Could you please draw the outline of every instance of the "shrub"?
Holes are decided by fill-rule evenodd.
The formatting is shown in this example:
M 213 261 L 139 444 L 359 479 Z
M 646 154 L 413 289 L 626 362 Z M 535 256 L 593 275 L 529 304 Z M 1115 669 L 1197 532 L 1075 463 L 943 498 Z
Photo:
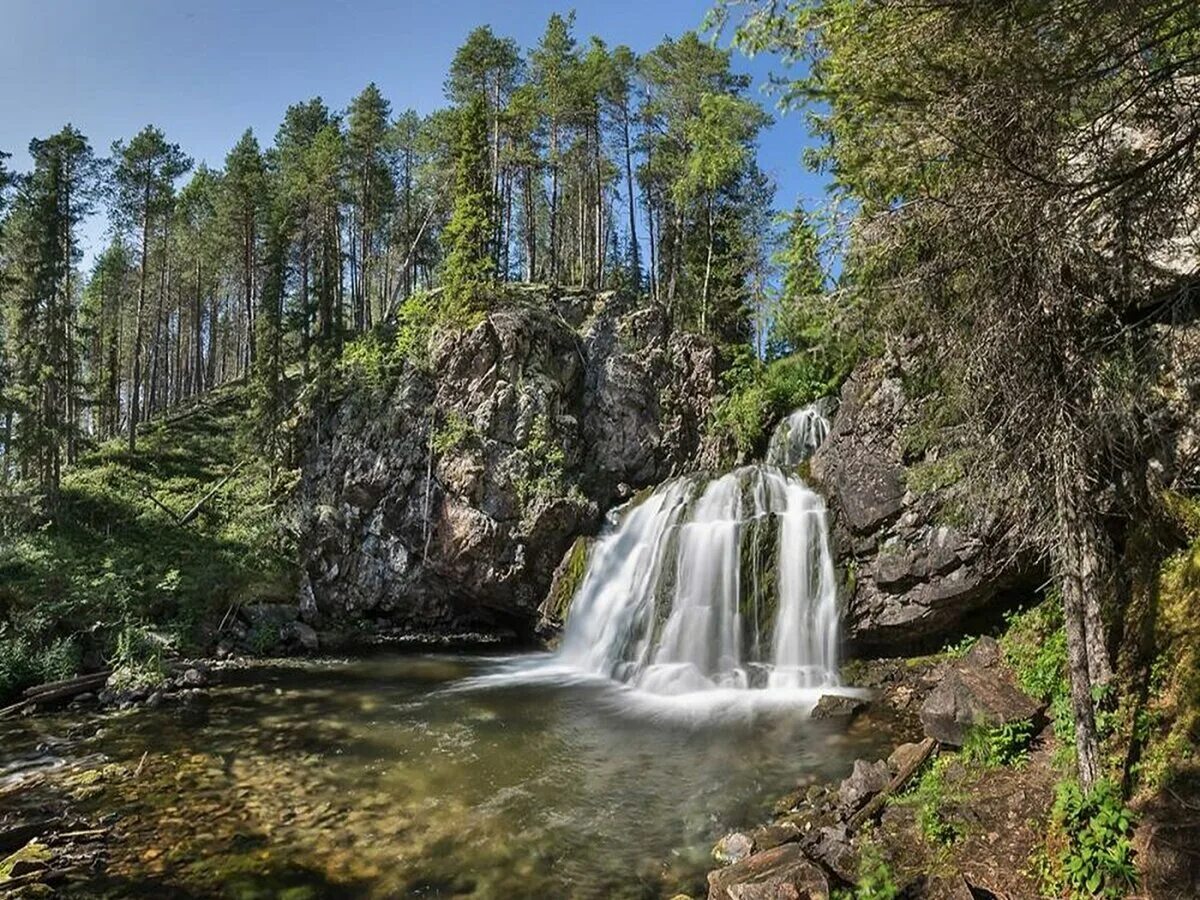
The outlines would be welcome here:
M 806 354 L 798 353 L 765 364 L 743 353 L 736 359 L 724 376 L 725 393 L 714 409 L 714 423 L 717 430 L 731 439 L 740 454 L 749 455 L 761 449 L 767 438 L 769 429 L 792 410 L 832 393 L 841 379 L 841 373 L 834 373 L 818 360 Z
M 1023 764 L 1028 758 L 1029 746 L 1033 733 L 1032 722 L 1024 721 L 993 726 L 977 726 L 970 729 L 967 733 L 963 747 L 963 756 L 968 762 L 988 768 Z
M 862 846 L 858 862 L 854 889 L 847 891 L 834 891 L 834 900 L 894 900 L 901 895 L 890 867 L 873 842 L 865 841 Z
M 944 818 L 943 809 L 948 803 L 962 800 L 962 793 L 950 789 L 945 782 L 945 772 L 954 757 L 944 756 L 935 758 L 932 762 L 927 764 L 921 776 L 912 788 L 892 801 L 897 805 L 914 806 L 918 825 L 928 841 L 935 844 L 952 844 L 964 835 L 962 826 Z
M 1124 805 L 1118 788 L 1112 781 L 1100 781 L 1090 793 L 1084 793 L 1076 781 L 1063 781 L 1056 786 L 1056 799 L 1051 813 L 1046 855 L 1041 864 L 1043 887 L 1052 896 L 1069 896 L 1073 898 L 1122 898 L 1136 882 L 1136 871 L 1133 860 L 1132 836 L 1134 816 Z

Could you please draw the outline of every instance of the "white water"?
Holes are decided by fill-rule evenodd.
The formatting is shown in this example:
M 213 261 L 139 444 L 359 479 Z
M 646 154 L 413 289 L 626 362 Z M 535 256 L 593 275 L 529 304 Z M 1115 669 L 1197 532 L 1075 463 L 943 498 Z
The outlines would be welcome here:
M 744 467 L 707 482 L 692 476 L 667 481 L 643 501 L 623 510 L 593 548 L 583 581 L 571 605 L 560 650 L 546 664 L 551 670 L 601 676 L 653 696 L 706 695 L 728 699 L 729 692 L 753 691 L 758 695 L 838 686 L 838 623 L 836 586 L 823 500 L 789 470 L 810 455 L 827 433 L 828 423 L 816 408 L 809 408 L 792 413 L 772 438 L 768 463 Z

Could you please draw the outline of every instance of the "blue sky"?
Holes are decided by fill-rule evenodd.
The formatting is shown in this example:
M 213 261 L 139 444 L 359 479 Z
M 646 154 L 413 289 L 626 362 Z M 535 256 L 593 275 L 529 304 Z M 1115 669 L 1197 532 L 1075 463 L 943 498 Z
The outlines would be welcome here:
M 319 94 L 333 108 L 341 108 L 370 81 L 376 81 L 397 111 L 409 107 L 424 113 L 443 104 L 442 84 L 455 50 L 473 26 L 484 23 L 527 48 L 537 40 L 551 11 L 568 12 L 572 4 L 530 0 L 505 4 L 463 0 L 137 0 L 4 0 L 0 31 L 0 149 L 13 154 L 12 167 L 25 169 L 29 138 L 47 136 L 70 121 L 87 135 L 98 153 L 106 156 L 112 140 L 130 136 L 149 122 L 159 126 L 197 160 L 220 166 L 229 147 L 247 126 L 265 143 L 270 143 L 286 106 Z M 575 4 L 579 40 L 595 33 L 612 45 L 624 43 L 639 51 L 701 23 L 710 4 L 704 0 L 610 0 Z M 804 170 L 800 158 L 808 137 L 800 114 L 778 118 L 761 142 L 760 164 L 778 182 L 777 206 L 789 209 L 799 197 L 816 202 L 823 196 L 822 180 Z M 753 75 L 757 94 L 774 62 L 736 58 L 736 67 Z M 90 256 L 101 236 L 102 224 L 92 223 L 85 236 Z

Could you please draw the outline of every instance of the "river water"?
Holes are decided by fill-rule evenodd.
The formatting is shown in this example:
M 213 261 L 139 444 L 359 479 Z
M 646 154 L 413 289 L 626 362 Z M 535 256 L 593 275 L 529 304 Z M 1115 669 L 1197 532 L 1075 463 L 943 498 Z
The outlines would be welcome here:
M 384 653 L 356 659 L 265 665 L 220 673 L 219 683 L 192 703 L 136 709 L 81 721 L 79 714 L 1 723 L 0 768 L 42 746 L 41 756 L 69 760 L 100 753 L 111 765 L 73 789 L 85 808 L 111 826 L 108 874 L 83 885 L 83 896 L 288 897 L 658 898 L 682 891 L 702 895 L 712 842 L 729 829 L 760 823 L 780 796 L 805 781 L 842 776 L 856 757 L 882 749 L 888 736 L 814 722 L 801 702 L 738 702 L 739 697 L 711 693 L 704 705 L 639 703 L 637 691 L 610 681 L 571 677 L 512 678 L 513 669 L 555 671 L 538 659 Z M 773 692 L 739 691 L 740 697 L 771 697 Z

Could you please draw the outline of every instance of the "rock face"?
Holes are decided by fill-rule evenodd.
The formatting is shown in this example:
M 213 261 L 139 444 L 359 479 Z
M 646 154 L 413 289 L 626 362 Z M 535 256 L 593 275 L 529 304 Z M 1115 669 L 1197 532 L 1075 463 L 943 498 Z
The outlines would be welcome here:
M 507 628 L 528 635 L 556 567 L 577 536 L 596 530 L 603 512 L 639 488 L 704 463 L 707 451 L 700 433 L 718 384 L 715 348 L 695 336 L 671 333 L 662 308 L 627 309 L 612 295 L 568 297 L 552 303 L 545 295 L 528 295 L 499 304 L 476 328 L 436 338 L 427 370 L 406 364 L 384 386 L 353 385 L 311 417 L 298 490 L 296 519 L 304 571 L 299 600 L 304 621 L 325 626 L 363 619 L 380 628 L 443 631 Z
M 952 461 L 920 459 L 911 448 L 913 430 L 918 427 L 898 370 L 881 360 L 861 366 L 844 385 L 829 435 L 811 461 L 811 476 L 827 498 L 833 521 L 833 536 L 837 559 L 848 575 L 845 596 L 844 632 L 855 653 L 901 655 L 944 642 L 975 614 L 1015 598 L 1039 583 L 1033 568 L 1013 559 L 1002 538 L 988 522 L 964 523 L 946 503 L 943 488 L 955 479 Z
M 1018 687 L 1012 674 L 1002 660 L 1000 649 L 995 640 L 987 637 L 980 639 L 963 659 L 948 662 L 937 685 L 925 700 L 919 714 L 927 735 L 946 745 L 961 746 L 969 730 L 975 726 L 994 726 L 1033 721 L 1041 715 L 1042 707 Z

